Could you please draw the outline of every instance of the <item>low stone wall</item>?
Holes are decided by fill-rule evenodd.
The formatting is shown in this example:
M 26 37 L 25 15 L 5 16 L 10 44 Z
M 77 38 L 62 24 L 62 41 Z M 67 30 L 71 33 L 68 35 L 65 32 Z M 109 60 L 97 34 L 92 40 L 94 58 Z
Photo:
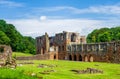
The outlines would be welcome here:
M 50 53 L 43 54 L 39 54 L 31 56 L 24 56 L 16 57 L 17 60 L 55 60 L 53 59 L 58 60 L 58 53 L 54 52 L 48 52 Z
M 16 57 L 17 60 L 45 60 L 49 59 L 49 55 L 48 54 L 44 55 L 36 54 L 38 55 L 30 56 L 26 56 Z

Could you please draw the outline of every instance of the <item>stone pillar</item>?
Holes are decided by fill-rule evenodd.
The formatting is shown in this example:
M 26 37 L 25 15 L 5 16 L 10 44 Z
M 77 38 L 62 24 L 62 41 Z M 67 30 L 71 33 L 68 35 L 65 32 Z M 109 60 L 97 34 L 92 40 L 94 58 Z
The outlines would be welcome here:
M 45 33 L 45 37 L 46 43 L 46 51 L 44 52 L 48 52 L 49 50 L 49 46 L 50 48 L 49 43 L 49 37 L 47 33 Z
M 98 55 L 100 51 L 100 44 L 98 44 L 98 48 L 97 53 Z
M 81 44 L 81 52 L 83 52 L 83 44 Z
M 43 54 L 43 48 L 41 46 L 40 53 L 41 54 Z
M 86 52 L 88 52 L 88 44 L 86 44 Z

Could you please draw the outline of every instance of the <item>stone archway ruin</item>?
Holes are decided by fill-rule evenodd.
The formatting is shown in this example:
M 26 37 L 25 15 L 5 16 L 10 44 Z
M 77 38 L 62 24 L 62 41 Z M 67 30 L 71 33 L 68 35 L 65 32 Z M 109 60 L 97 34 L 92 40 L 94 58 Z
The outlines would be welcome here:
M 88 56 L 86 54 L 84 57 L 84 61 L 87 62 L 88 62 Z
M 94 57 L 92 55 L 89 57 L 89 61 L 92 62 L 94 61 Z

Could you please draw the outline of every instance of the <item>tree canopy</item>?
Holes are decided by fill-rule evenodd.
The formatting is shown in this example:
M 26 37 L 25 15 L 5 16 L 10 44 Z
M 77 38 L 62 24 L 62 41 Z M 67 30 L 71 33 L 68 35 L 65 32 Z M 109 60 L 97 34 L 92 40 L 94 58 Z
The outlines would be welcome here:
M 105 28 L 97 29 L 93 30 L 90 34 L 88 34 L 87 38 L 87 42 L 90 43 L 103 42 L 107 42 L 120 40 L 120 26 L 112 28 Z
M 0 20 L 0 44 L 6 44 L 11 46 L 13 51 L 20 52 L 28 53 L 35 54 L 35 39 L 34 39 L 31 37 L 22 36 L 16 29 L 14 25 L 6 23 L 6 21 L 2 20 Z
M 7 37 L 7 36 L 4 32 L 0 31 L 0 44 L 4 44 L 9 45 L 10 41 L 9 37 Z

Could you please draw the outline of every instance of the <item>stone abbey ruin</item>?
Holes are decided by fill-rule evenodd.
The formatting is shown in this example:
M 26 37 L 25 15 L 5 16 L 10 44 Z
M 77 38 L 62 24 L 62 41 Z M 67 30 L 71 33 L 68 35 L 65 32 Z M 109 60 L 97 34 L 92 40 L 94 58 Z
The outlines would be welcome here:
M 69 32 L 63 31 L 63 33 L 54 34 L 56 35 L 52 37 L 49 37 L 47 33 L 44 33 L 46 34 L 42 36 L 36 37 L 36 43 L 37 41 L 36 45 L 37 55 L 33 57 L 35 58 L 36 56 L 39 59 L 48 59 L 55 60 L 53 59 L 58 60 L 65 60 L 82 61 L 86 61 L 87 63 L 87 61 L 91 62 L 95 61 L 99 62 L 97 61 L 104 62 L 110 62 L 119 63 L 120 61 L 120 41 L 109 42 L 93 43 L 89 43 L 91 44 L 86 43 L 86 37 L 84 36 L 80 36 L 79 33 L 73 32 Z
M 80 34 L 75 32 L 68 32 L 64 31 L 61 33 L 55 34 L 55 36 L 51 37 L 50 38 L 46 32 L 45 35 L 37 37 L 36 38 L 36 55 L 32 56 L 24 57 L 17 57 L 18 60 L 35 60 L 33 59 L 42 60 L 48 60 L 46 59 L 55 60 L 66 60 L 79 61 L 92 62 L 96 61 L 97 62 L 107 62 L 120 63 L 120 41 L 109 42 L 93 43 L 86 43 L 86 37 L 84 36 L 80 36 Z M 12 62 L 12 50 L 10 46 L 2 45 L 0 45 L 0 66 L 6 64 L 6 61 Z

